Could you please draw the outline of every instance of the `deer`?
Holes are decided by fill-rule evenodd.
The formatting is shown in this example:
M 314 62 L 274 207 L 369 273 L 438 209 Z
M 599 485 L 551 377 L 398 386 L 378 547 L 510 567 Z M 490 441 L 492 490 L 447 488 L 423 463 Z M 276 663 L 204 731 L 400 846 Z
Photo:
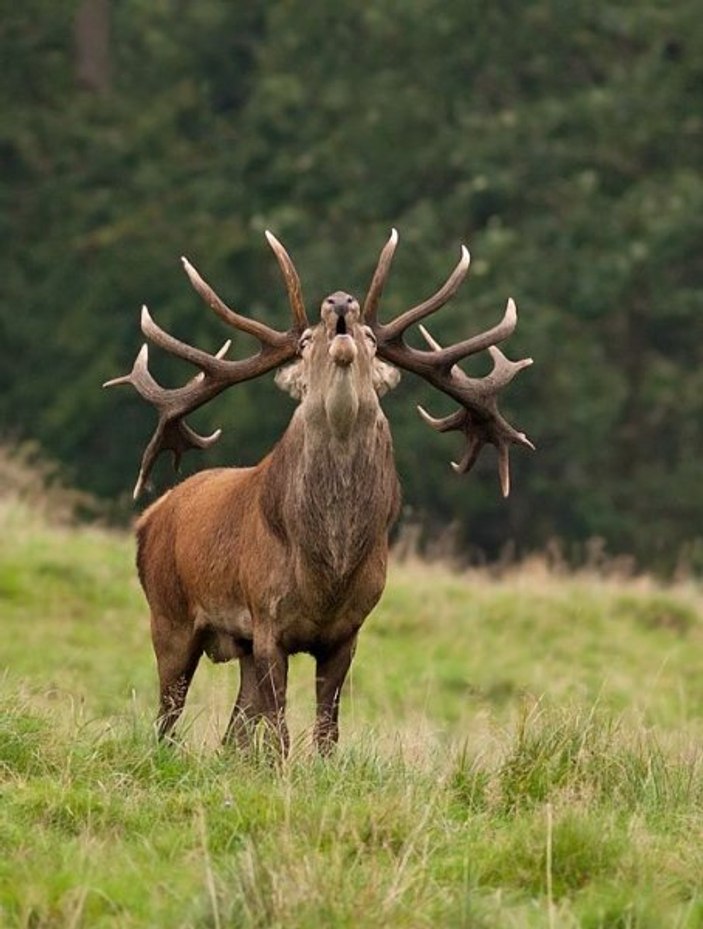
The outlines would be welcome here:
M 469 268 L 470 254 L 462 244 L 459 262 L 443 285 L 429 298 L 383 324 L 377 311 L 399 237 L 395 228 L 380 253 L 364 302 L 341 290 L 322 300 L 319 322 L 308 322 L 299 275 L 287 251 L 270 231 L 265 233 L 285 283 L 292 321 L 285 332 L 231 310 L 184 257 L 180 260 L 196 292 L 225 324 L 258 340 L 258 352 L 237 360 L 227 358 L 230 340 L 214 355 L 179 340 L 156 324 L 144 305 L 140 329 L 150 343 L 198 369 L 184 387 L 162 388 L 149 371 L 148 343 L 143 344 L 129 373 L 106 382 L 104 386 L 130 385 L 157 410 L 158 422 L 143 455 L 133 498 L 141 495 L 160 452 L 170 450 L 177 466 L 185 450 L 210 448 L 222 432 L 200 436 L 184 418 L 231 386 L 274 371 L 276 384 L 298 401 L 286 431 L 270 452 L 254 467 L 225 467 L 200 471 L 170 488 L 144 511 L 136 523 L 138 575 L 149 606 L 160 697 L 156 728 L 160 740 L 168 739 L 181 714 L 194 673 L 204 653 L 214 662 L 240 661 L 239 689 L 223 740 L 246 750 L 261 722 L 280 753 L 287 754 L 290 742 L 285 713 L 289 655 L 308 652 L 315 660 L 316 710 L 313 738 L 317 749 L 325 755 L 338 743 L 340 695 L 355 652 L 359 631 L 385 590 L 390 530 L 399 513 L 400 491 L 389 424 L 379 399 L 398 384 L 401 369 L 418 376 L 459 404 L 453 413 L 437 419 L 418 406 L 425 423 L 439 432 L 458 431 L 466 438 L 464 455 L 451 465 L 458 474 L 468 473 L 486 443 L 496 447 L 502 494 L 509 495 L 509 450 L 514 443 L 534 450 L 533 442 L 502 418 L 496 396 L 532 359 L 510 361 L 496 345 L 512 335 L 518 319 L 514 301 L 509 299 L 501 321 L 486 331 L 444 348 L 420 325 L 427 349 L 407 344 L 407 330 L 441 308 L 456 293 Z M 458 366 L 463 359 L 488 350 L 493 369 L 483 377 L 471 377 Z

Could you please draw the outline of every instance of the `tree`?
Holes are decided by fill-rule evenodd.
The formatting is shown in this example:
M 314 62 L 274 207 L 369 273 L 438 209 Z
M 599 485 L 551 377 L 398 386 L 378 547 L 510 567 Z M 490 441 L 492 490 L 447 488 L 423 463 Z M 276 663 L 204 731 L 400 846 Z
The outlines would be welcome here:
M 408 506 L 436 526 L 460 517 L 464 539 L 494 555 L 509 536 L 523 547 L 543 546 L 554 535 L 578 544 L 595 534 L 648 563 L 671 567 L 682 545 L 698 538 L 703 510 L 696 465 L 701 452 L 701 276 L 703 36 L 696 4 L 530 2 L 447 4 L 431 1 L 325 4 L 318 0 L 239 4 L 132 1 L 113 5 L 110 38 L 112 77 L 110 93 L 94 95 L 74 85 L 71 5 L 34 0 L 6 17 L 0 39 L 6 88 L 0 126 L 3 265 L 1 422 L 5 435 L 34 435 L 84 485 L 111 497 L 128 488 L 151 415 L 127 394 L 105 398 L 95 385 L 129 366 L 138 345 L 138 307 L 146 301 L 161 324 L 214 351 L 223 337 L 179 273 L 177 257 L 184 252 L 235 306 L 260 317 L 283 323 L 286 304 L 261 232 L 268 225 L 286 242 L 300 267 L 311 311 L 326 292 L 339 287 L 362 293 L 391 224 L 400 228 L 401 244 L 384 302 L 389 315 L 418 300 L 443 279 L 465 240 L 475 256 L 468 283 L 435 329 L 439 339 L 453 339 L 496 318 L 512 294 L 522 317 L 507 353 L 533 355 L 537 365 L 511 389 L 507 412 L 538 443 L 537 455 L 514 454 L 514 494 L 507 506 L 499 499 L 491 456 L 464 482 L 446 473 L 453 440 L 430 433 L 413 413 L 416 400 L 446 410 L 410 379 L 388 400 Z M 255 460 L 279 434 L 291 408 L 271 403 L 271 384 L 257 384 L 222 400 L 212 415 L 229 426 L 210 462 Z M 166 364 L 164 378 L 184 377 Z

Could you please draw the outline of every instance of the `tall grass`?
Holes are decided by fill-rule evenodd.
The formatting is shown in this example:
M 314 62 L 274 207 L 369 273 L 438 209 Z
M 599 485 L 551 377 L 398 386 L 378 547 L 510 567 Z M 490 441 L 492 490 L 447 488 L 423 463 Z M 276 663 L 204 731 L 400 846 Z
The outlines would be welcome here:
M 102 530 L 52 526 L 33 506 L 8 496 L 0 500 L 0 604 L 2 608 L 0 772 L 0 925 L 11 927 L 371 927 L 695 927 L 703 925 L 703 760 L 703 629 L 700 592 L 694 584 L 661 587 L 648 580 L 553 573 L 541 562 L 511 569 L 498 580 L 485 572 L 456 573 L 412 561 L 394 566 L 385 598 L 364 629 L 343 706 L 342 743 L 334 759 L 318 760 L 311 751 L 313 668 L 304 656 L 293 660 L 290 705 L 294 743 L 290 759 L 280 764 L 218 748 L 237 682 L 235 668 L 204 665 L 198 672 L 177 747 L 157 746 L 151 723 L 155 702 L 155 678 L 144 605 L 135 579 L 131 539 Z

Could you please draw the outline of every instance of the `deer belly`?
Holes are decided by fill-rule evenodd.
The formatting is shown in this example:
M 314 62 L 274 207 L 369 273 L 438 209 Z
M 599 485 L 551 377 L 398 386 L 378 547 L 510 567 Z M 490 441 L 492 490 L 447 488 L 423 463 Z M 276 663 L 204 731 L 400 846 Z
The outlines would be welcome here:
M 291 603 L 277 612 L 277 637 L 279 642 L 288 653 L 305 652 L 313 653 L 340 645 L 356 634 L 370 611 L 372 604 L 361 608 L 341 597 L 338 603 Z
M 196 614 L 195 628 L 201 631 L 204 651 L 213 662 L 226 662 L 251 652 L 252 630 L 251 614 L 245 607 L 209 609 L 199 607 Z

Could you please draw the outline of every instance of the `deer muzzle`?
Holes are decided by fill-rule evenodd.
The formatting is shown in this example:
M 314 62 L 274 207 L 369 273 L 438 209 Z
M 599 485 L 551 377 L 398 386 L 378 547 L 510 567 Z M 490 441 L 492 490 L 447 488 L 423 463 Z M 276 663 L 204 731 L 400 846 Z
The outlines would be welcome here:
M 356 360 L 358 353 L 358 349 L 353 339 L 349 334 L 343 335 L 336 335 L 330 343 L 329 352 L 330 357 L 335 364 L 341 367 L 348 367 Z

